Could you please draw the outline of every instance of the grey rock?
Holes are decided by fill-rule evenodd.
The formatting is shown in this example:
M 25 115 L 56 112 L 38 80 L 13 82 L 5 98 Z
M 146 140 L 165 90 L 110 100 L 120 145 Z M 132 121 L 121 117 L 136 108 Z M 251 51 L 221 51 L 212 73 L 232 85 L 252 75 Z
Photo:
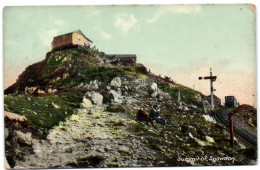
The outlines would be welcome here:
M 81 108 L 91 108 L 92 106 L 92 102 L 88 99 L 85 97 L 83 97 L 83 100 L 81 104 L 80 105 Z
M 159 94 L 158 87 L 156 83 L 152 83 L 148 90 L 148 93 L 152 96 L 150 97 L 155 97 Z
M 121 79 L 118 77 L 114 77 L 116 78 L 113 78 L 110 84 L 111 84 L 111 88 L 112 87 L 118 88 L 121 87 Z
M 26 94 L 30 94 L 34 93 L 37 88 L 38 87 L 25 87 L 25 92 Z
M 53 93 L 57 92 L 57 89 L 54 89 L 50 88 L 46 91 L 49 93 Z
M 28 145 L 32 145 L 33 143 L 32 137 L 32 133 L 29 132 L 25 133 L 18 131 L 14 131 L 14 136 L 15 134 L 20 142 Z
M 110 90 L 110 92 L 113 96 L 114 100 L 112 100 L 116 103 L 123 103 L 123 97 L 120 93 L 115 91 L 116 90 Z
M 100 93 L 92 91 L 93 92 L 87 92 L 85 95 L 89 98 L 90 98 L 93 103 L 97 105 L 102 105 L 103 101 L 103 97 Z

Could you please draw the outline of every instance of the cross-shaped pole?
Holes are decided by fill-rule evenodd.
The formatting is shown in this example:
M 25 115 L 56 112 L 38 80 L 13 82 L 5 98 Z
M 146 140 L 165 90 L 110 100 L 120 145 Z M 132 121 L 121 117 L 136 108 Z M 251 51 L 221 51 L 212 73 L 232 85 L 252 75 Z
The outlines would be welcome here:
M 199 80 L 206 79 L 206 80 L 209 79 L 210 81 L 210 85 L 211 99 L 211 111 L 214 111 L 214 105 L 213 92 L 216 91 L 213 87 L 213 82 L 216 81 L 217 77 L 218 76 L 212 76 L 212 70 L 210 67 L 210 76 L 200 77 L 199 76 Z

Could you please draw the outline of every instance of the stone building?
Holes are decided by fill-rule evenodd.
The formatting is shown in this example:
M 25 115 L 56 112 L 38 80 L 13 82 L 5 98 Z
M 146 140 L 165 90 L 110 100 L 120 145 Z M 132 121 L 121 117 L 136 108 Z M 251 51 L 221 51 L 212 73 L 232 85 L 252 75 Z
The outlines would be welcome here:
M 65 47 L 78 46 L 78 47 L 81 46 L 89 47 L 92 42 L 92 41 L 85 36 L 80 30 L 79 30 L 65 34 L 54 37 L 52 43 L 52 49 L 56 49 Z

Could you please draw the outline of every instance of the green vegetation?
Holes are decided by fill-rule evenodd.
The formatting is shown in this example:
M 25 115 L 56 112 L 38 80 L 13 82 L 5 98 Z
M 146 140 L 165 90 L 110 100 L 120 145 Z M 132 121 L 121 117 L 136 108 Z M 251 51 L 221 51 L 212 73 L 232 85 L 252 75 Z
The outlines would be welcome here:
M 224 134 L 223 127 L 205 120 L 202 115 L 203 111 L 202 103 L 200 98 L 202 94 L 187 87 L 179 85 L 172 87 L 168 84 L 160 82 L 158 84 L 159 88 L 171 95 L 172 99 L 158 99 L 149 97 L 146 91 L 137 97 L 138 101 L 132 105 L 120 104 L 111 104 L 113 96 L 104 89 L 114 77 L 121 76 L 127 78 L 132 78 L 145 77 L 147 72 L 146 68 L 142 65 L 134 65 L 128 66 L 103 64 L 99 55 L 91 54 L 88 50 L 82 49 L 68 49 L 70 50 L 52 51 L 49 56 L 44 62 L 39 64 L 39 70 L 36 75 L 42 75 L 41 79 L 35 79 L 31 78 L 31 84 L 28 86 L 26 77 L 20 82 L 24 82 L 24 87 L 32 87 L 39 88 L 45 90 L 44 97 L 34 96 L 36 95 L 15 94 L 14 88 L 13 94 L 5 95 L 5 101 L 4 110 L 26 116 L 32 123 L 40 128 L 45 128 L 49 129 L 59 124 L 60 121 L 64 121 L 66 117 L 74 114 L 76 109 L 80 107 L 82 100 L 88 89 L 76 86 L 80 84 L 86 84 L 93 80 L 97 80 L 103 83 L 97 91 L 102 94 L 105 111 L 112 112 L 108 115 L 116 115 L 124 117 L 128 117 L 132 121 L 125 121 L 128 119 L 115 119 L 107 124 L 114 130 L 118 130 L 127 129 L 126 134 L 128 138 L 137 139 L 150 149 L 154 151 L 156 158 L 154 161 L 154 166 L 159 166 L 216 165 L 220 164 L 229 165 L 235 165 L 249 164 L 249 158 L 254 159 L 254 154 L 255 148 L 243 150 L 238 146 L 231 148 L 229 146 L 228 136 Z M 166 119 L 166 127 L 156 123 L 157 129 L 152 128 L 150 122 L 148 126 L 143 122 L 135 122 L 133 109 L 138 107 L 149 108 L 155 103 L 161 106 L 160 116 Z M 236 157 L 235 163 L 231 162 L 221 162 L 217 163 L 198 161 L 194 164 L 185 162 L 177 162 L 178 157 L 197 157 L 198 155 L 219 156 L 225 156 Z M 102 155 L 91 155 L 85 157 L 77 158 L 75 162 L 67 162 L 67 165 L 74 167 L 95 167 L 105 159 Z M 179 90 L 181 93 L 181 100 L 189 107 L 187 110 L 180 108 L 177 100 Z M 103 123 L 91 122 L 89 126 L 98 126 L 102 127 L 108 125 Z M 88 112 L 96 119 L 100 119 L 100 115 L 93 112 Z M 58 90 L 54 94 L 46 92 L 49 88 Z M 128 155 L 132 153 L 122 149 L 119 153 Z M 76 141 L 85 142 L 87 138 L 75 138 Z M 32 75 L 33 69 L 28 71 L 28 75 Z M 133 96 L 138 92 L 133 90 Z M 118 166 L 112 163 L 108 166 Z M 66 78 L 62 78 L 65 73 L 67 74 Z M 127 94 L 131 94 L 131 88 Z M 121 138 L 123 133 L 119 132 Z M 213 139 L 213 142 L 206 140 Z M 75 121 L 77 121 L 76 116 L 74 116 Z M 90 135 L 88 139 L 93 139 Z M 56 80 L 58 76 L 60 79 Z M 45 84 L 41 82 L 48 82 Z M 195 106 L 192 110 L 193 105 Z
M 164 91 L 169 93 L 172 97 L 172 98 L 177 99 L 178 97 L 178 93 L 180 90 L 181 94 L 181 98 L 184 103 L 188 104 L 192 104 L 201 106 L 201 101 L 200 103 L 196 97 L 197 95 L 202 94 L 197 91 L 195 91 L 189 88 L 184 86 L 170 87 L 170 85 L 165 83 L 160 83 L 159 82 L 158 87 Z
M 111 112 L 117 112 L 126 113 L 130 114 L 131 112 L 131 111 L 130 107 L 129 107 L 125 105 L 115 105 L 111 104 L 107 106 L 106 107 L 106 111 Z
M 103 155 L 89 155 L 89 156 L 77 158 L 76 160 L 77 160 L 78 167 L 86 167 L 84 168 L 91 166 L 95 166 L 102 162 L 105 158 Z
M 72 81 L 73 82 L 75 82 L 75 84 L 79 84 L 83 82 L 89 82 L 92 80 L 98 80 L 98 81 L 107 83 L 111 81 L 114 77 L 118 76 L 122 76 L 125 75 L 125 71 L 119 68 L 110 68 L 103 66 L 97 66 L 85 65 L 81 65 L 83 66 L 79 66 L 73 70 L 73 72 L 70 76 L 70 78 L 65 80 L 66 81 L 61 82 L 61 84 L 66 84 Z
M 72 115 L 74 112 L 73 108 L 69 106 L 69 102 L 68 104 L 67 101 L 61 99 L 59 96 L 53 95 L 43 97 L 27 96 L 11 95 L 9 95 L 4 97 L 5 103 L 4 107 L 6 111 L 8 111 L 22 115 L 29 119 L 33 124 L 40 127 L 41 128 L 51 128 L 59 123 L 59 122 L 64 120 L 66 116 Z

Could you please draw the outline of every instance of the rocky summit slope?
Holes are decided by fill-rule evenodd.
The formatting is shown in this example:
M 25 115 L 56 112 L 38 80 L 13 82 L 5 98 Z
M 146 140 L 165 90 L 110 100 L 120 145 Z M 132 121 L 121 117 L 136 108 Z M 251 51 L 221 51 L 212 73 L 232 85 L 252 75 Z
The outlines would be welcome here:
M 234 115 L 235 115 L 237 119 L 239 119 L 250 126 L 251 127 L 255 129 L 256 131 L 257 127 L 257 110 L 253 107 L 249 105 L 243 104 L 245 105 L 241 105 L 236 109 L 234 111 Z
M 14 124 L 10 121 L 5 121 L 6 146 L 6 158 L 12 168 L 55 168 L 88 167 L 120 167 L 165 166 L 214 165 L 236 165 L 253 164 L 255 159 L 254 149 L 239 145 L 230 149 L 228 137 L 222 126 L 218 124 L 207 114 L 209 110 L 209 104 L 206 97 L 199 92 L 175 83 L 171 80 L 162 78 L 151 73 L 141 64 L 129 63 L 122 63 L 99 52 L 88 49 L 68 49 L 48 52 L 44 60 L 28 67 L 19 77 L 16 83 L 5 90 L 5 111 L 14 112 L 27 118 L 31 130 L 24 130 L 24 124 L 20 127 L 20 122 Z M 143 122 L 134 121 L 137 111 L 141 108 L 148 112 L 155 103 L 160 107 L 160 116 L 166 118 L 166 125 L 155 124 L 156 128 Z

